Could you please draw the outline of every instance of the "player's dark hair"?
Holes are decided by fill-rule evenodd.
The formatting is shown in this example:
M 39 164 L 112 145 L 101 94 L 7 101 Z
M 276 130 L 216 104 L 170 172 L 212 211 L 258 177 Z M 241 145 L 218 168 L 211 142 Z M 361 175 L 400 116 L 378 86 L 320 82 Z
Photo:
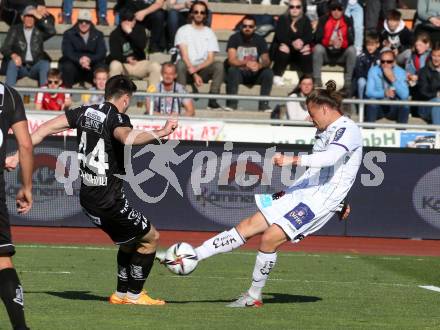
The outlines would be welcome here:
M 316 89 L 309 94 L 306 99 L 306 104 L 313 103 L 320 105 L 327 105 L 331 108 L 335 109 L 342 114 L 342 102 L 343 98 L 342 94 L 336 91 L 336 83 L 334 80 L 330 80 L 325 84 L 326 88 L 320 88 Z
M 107 80 L 105 87 L 105 100 L 108 100 L 112 98 L 118 99 L 125 94 L 131 95 L 136 92 L 137 88 L 133 81 L 126 76 L 122 75 L 116 75 Z

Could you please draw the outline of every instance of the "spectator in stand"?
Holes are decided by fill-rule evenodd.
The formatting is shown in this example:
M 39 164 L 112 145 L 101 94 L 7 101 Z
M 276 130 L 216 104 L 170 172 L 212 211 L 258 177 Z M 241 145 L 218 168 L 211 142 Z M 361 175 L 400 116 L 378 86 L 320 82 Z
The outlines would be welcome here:
M 353 82 L 355 82 L 354 93 L 359 99 L 363 99 L 365 96 L 365 92 L 367 83 L 368 73 L 372 66 L 380 64 L 380 38 L 377 32 L 367 32 L 365 38 L 365 45 L 364 50 L 361 55 L 357 57 L 356 63 L 353 76 Z
M 98 21 L 98 25 L 107 26 L 108 26 L 107 17 L 107 0 L 97 0 L 97 5 L 98 13 L 97 11 Z M 63 13 L 63 23 L 66 24 L 72 24 L 72 18 L 73 0 L 63 0 L 63 7 L 62 5 Z
M 100 104 L 105 102 L 104 92 L 106 83 L 109 78 L 109 70 L 105 67 L 98 67 L 94 72 L 94 77 L 93 81 L 94 87 L 92 87 L 88 90 L 95 91 L 102 91 L 102 94 L 82 94 L 82 103 L 85 105 Z
M 305 120 L 309 120 L 310 117 L 308 111 L 305 101 L 290 101 L 286 103 L 287 111 L 287 119 L 300 121 Z M 301 76 L 299 80 L 298 86 L 293 90 L 289 96 L 293 98 L 302 97 L 306 97 L 313 91 L 314 87 L 314 83 L 312 75 L 308 74 L 304 74 L 306 75 Z
M 429 34 L 425 32 L 420 32 L 416 37 L 413 49 L 411 54 L 406 63 L 405 70 L 406 68 L 408 83 L 410 87 L 410 94 L 413 100 L 419 100 L 418 89 L 417 85 L 419 72 L 425 65 L 428 61 L 429 57 L 431 53 L 431 40 Z
M 261 85 L 260 96 L 269 96 L 271 92 L 273 79 L 273 73 L 270 67 L 271 62 L 269 56 L 267 43 L 263 37 L 255 34 L 256 25 L 256 21 L 254 17 L 250 15 L 246 15 L 241 22 L 241 30 L 230 37 L 227 44 L 227 51 L 228 57 L 226 63 L 226 91 L 228 95 L 237 95 L 239 84 L 253 85 L 257 84 Z M 225 110 L 232 111 L 237 109 L 238 100 L 228 100 L 226 102 L 226 106 Z M 261 111 L 272 111 L 267 101 L 259 101 L 259 105 L 258 109 Z
M 343 92 L 347 98 L 351 96 L 351 87 L 353 72 L 356 60 L 356 50 L 353 44 L 354 38 L 353 23 L 351 18 L 344 15 L 344 8 L 338 1 L 332 0 L 329 6 L 329 13 L 320 18 L 315 36 L 316 45 L 313 51 L 313 77 L 317 86 L 322 86 L 321 73 L 322 65 L 327 64 L 334 65 L 339 64 L 344 66 L 344 81 Z
M 420 98 L 422 100 L 436 102 L 440 102 L 440 42 L 436 42 L 433 46 L 430 59 L 425 67 L 420 70 L 419 75 L 418 86 Z M 440 106 L 433 107 L 419 107 L 419 115 L 429 123 L 436 125 L 440 125 Z
M 61 92 L 56 93 L 46 92 L 40 92 L 36 94 L 35 101 L 35 110 L 44 110 L 57 111 L 66 110 L 72 105 L 70 94 Z M 64 89 L 62 85 L 61 72 L 57 69 L 50 69 L 48 73 L 47 80 L 47 85 L 43 86 L 42 85 L 42 89 L 57 89 L 61 90 Z
M 78 16 L 78 21 L 74 26 L 64 32 L 62 42 L 62 57 L 60 60 L 60 66 L 64 83 L 67 88 L 71 88 L 76 83 L 84 84 L 84 82 L 92 83 L 93 79 L 93 72 L 99 67 L 105 65 L 106 46 L 103 33 L 97 29 L 92 22 L 90 11 L 85 9 L 80 9 Z
M 280 86 L 284 85 L 282 77 L 289 63 L 298 71 L 298 75 L 307 74 L 311 74 L 313 71 L 311 48 L 311 44 L 313 40 L 313 35 L 311 23 L 308 17 L 304 14 L 302 0 L 289 0 L 288 10 L 285 14 L 280 16 L 276 25 L 275 34 L 271 47 L 271 51 L 272 59 L 274 63 L 273 67 L 274 79 L 273 81 L 276 86 Z
M 375 65 L 369 70 L 367 82 L 366 95 L 367 99 L 384 100 L 408 100 L 409 96 L 409 90 L 406 78 L 406 71 L 396 64 L 394 51 L 390 48 L 382 48 L 380 55 L 380 65 Z M 367 122 L 374 122 L 379 119 L 385 117 L 391 120 L 395 120 L 399 123 L 408 123 L 409 107 L 398 105 L 375 105 L 367 105 L 365 116 Z
M 210 28 L 204 25 L 208 9 L 206 3 L 198 1 L 194 1 L 190 9 L 191 23 L 183 26 L 178 30 L 175 39 L 175 45 L 179 50 L 179 54 L 177 62 L 177 80 L 181 85 L 186 86 L 188 81 L 193 82 L 196 88 L 202 86 L 204 82 L 212 80 L 209 93 L 214 94 L 219 94 L 224 75 L 224 70 L 223 63 L 215 60 L 215 54 L 219 52 L 219 47 L 216 35 Z M 210 99 L 208 103 L 208 108 L 213 109 L 222 109 L 215 99 Z
M 440 41 L 440 1 L 436 0 L 418 0 L 417 3 L 416 27 L 415 32 L 417 34 L 422 31 L 429 33 L 433 44 Z
M 384 28 L 381 33 L 382 42 L 382 46 L 391 48 L 394 52 L 396 57 L 397 64 L 404 67 L 407 60 L 410 57 L 412 44 L 413 44 L 413 33 L 406 27 L 405 22 L 402 20 L 402 16 L 399 10 L 394 9 L 389 11 L 384 22 Z
M 154 97 L 153 111 L 155 115 L 167 115 L 176 114 L 184 116 L 191 117 L 195 115 L 194 101 L 190 98 L 170 97 L 162 97 Z M 162 64 L 161 76 L 162 74 L 162 81 L 156 85 L 156 91 L 164 94 L 175 93 L 186 94 L 187 92 L 184 86 L 176 82 L 177 74 L 176 64 L 169 62 Z M 150 114 L 151 98 L 147 96 L 146 101 L 146 114 Z
M 396 9 L 397 5 L 397 0 L 367 0 L 365 7 L 365 31 L 378 31 L 378 27 L 380 18 L 384 18 L 387 13 L 391 10 Z
M 44 50 L 44 42 L 50 38 L 56 33 L 53 21 L 40 15 L 36 8 L 32 6 L 27 6 L 22 13 L 22 23 L 11 26 L 7 34 L 1 49 L 4 59 L 3 61 L 6 65 L 6 85 L 15 86 L 17 79 L 27 77 L 39 81 L 39 86 L 43 86 L 46 82 L 48 73 L 50 66 L 50 58 Z
M 363 49 L 364 27 L 364 14 L 363 3 L 366 1 L 358 0 L 344 0 L 343 3 L 346 9 L 345 11 L 345 15 L 352 18 L 354 27 L 354 45 L 357 52 L 357 56 L 361 54 Z
M 137 23 L 134 12 L 129 9 L 125 8 L 120 11 L 120 24 L 110 33 L 109 43 L 110 53 L 107 60 L 110 64 L 110 77 L 122 74 L 130 76 L 139 79 L 147 79 L 150 86 L 160 83 L 160 73 L 161 67 L 159 63 L 147 60 L 145 54 L 145 50 L 147 42 L 147 38 L 145 30 L 141 24 Z
M 48 11 L 45 5 L 45 0 L 2 0 L 1 3 L 0 17 L 2 21 L 3 21 L 9 25 L 14 25 L 18 24 L 23 23 L 22 19 L 23 13 L 26 7 L 31 6 L 35 7 L 38 15 L 45 18 L 50 18 L 52 24 L 54 24 L 54 18 Z
M 179 28 L 184 25 L 188 23 L 189 9 L 193 1 L 191 0 L 167 0 L 167 20 L 168 42 L 168 49 L 172 48 L 174 45 L 175 36 Z M 212 19 L 212 13 L 208 10 L 207 18 L 206 22 L 206 26 L 210 27 Z M 208 4 L 208 0 L 200 0 L 207 4 Z
M 118 0 L 114 9 L 118 14 L 125 8 L 135 13 L 136 20 L 145 28 L 149 30 L 151 36 L 148 51 L 150 53 L 160 52 L 165 49 L 164 35 L 166 19 L 166 12 L 162 9 L 164 5 L 164 0 Z

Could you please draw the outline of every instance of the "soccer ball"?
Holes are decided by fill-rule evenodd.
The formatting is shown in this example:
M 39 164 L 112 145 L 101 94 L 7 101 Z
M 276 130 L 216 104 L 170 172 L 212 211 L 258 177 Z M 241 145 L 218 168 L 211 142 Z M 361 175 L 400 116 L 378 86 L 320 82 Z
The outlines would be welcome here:
M 190 244 L 183 242 L 172 245 L 167 251 L 165 257 L 164 263 L 167 268 L 173 273 L 179 275 L 187 275 L 194 271 L 198 264 L 197 255 L 194 249 Z

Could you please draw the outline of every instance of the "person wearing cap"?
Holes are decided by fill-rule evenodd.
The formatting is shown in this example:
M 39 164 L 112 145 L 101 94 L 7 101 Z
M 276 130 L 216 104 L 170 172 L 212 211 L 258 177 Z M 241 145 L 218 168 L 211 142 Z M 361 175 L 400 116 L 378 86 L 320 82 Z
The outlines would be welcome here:
M 44 50 L 44 42 L 50 38 L 56 33 L 53 21 L 41 15 L 34 6 L 27 6 L 22 13 L 22 23 L 11 26 L 1 49 L 6 65 L 6 85 L 15 86 L 17 79 L 28 77 L 38 81 L 40 86 L 45 85 L 50 65 L 50 58 Z
M 401 100 L 406 101 L 409 97 L 409 88 L 406 77 L 406 71 L 396 64 L 396 56 L 392 49 L 388 47 L 384 47 L 380 53 L 380 64 L 374 66 L 369 70 L 368 74 L 366 90 L 366 96 L 368 99 L 381 100 Z M 395 120 L 399 123 L 407 123 L 409 115 L 409 106 L 370 104 L 366 106 L 365 122 L 373 122 L 384 117 L 391 120 Z
M 71 88 L 76 83 L 84 84 L 84 82 L 92 83 L 93 79 L 93 73 L 97 67 L 105 66 L 106 47 L 103 33 L 97 29 L 92 22 L 92 18 L 89 10 L 85 9 L 80 9 L 78 16 L 78 22 L 72 27 L 64 32 L 62 42 L 62 57 L 60 60 L 60 66 L 64 83 L 67 88 Z
M 351 97 L 351 85 L 353 73 L 356 61 L 356 50 L 354 46 L 354 31 L 352 18 L 344 15 L 344 7 L 338 0 L 332 0 L 329 5 L 329 13 L 321 17 L 319 20 L 315 36 L 316 45 L 313 51 L 313 75 L 316 86 L 321 86 L 322 82 L 321 77 L 322 65 L 326 64 L 333 65 L 339 64 L 344 66 L 344 85 L 343 90 L 346 97 Z
M 109 43 L 110 53 L 107 61 L 110 65 L 110 77 L 115 75 L 124 74 L 139 79 L 147 79 L 150 85 L 157 85 L 160 81 L 160 73 L 161 67 L 159 63 L 147 60 L 145 54 L 145 50 L 147 43 L 147 36 L 144 27 L 136 21 L 134 12 L 128 9 L 123 9 L 120 13 L 120 24 L 110 33 Z

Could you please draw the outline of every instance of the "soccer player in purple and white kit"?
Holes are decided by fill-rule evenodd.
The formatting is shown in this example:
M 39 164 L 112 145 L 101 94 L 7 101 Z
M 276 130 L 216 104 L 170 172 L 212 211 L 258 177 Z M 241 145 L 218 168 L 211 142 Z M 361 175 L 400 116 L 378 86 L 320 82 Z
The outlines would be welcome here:
M 15 248 L 12 241 L 11 234 L 8 211 L 6 205 L 4 170 L 6 154 L 6 142 L 9 130 L 11 127 L 16 138 L 20 155 L 22 187 L 19 190 L 16 197 L 17 208 L 18 214 L 25 214 L 32 208 L 32 190 L 33 156 L 33 150 L 23 103 L 17 91 L 11 87 L 0 83 L 0 197 L 0 296 L 5 306 L 14 330 L 23 330 L 28 329 L 25 322 L 23 289 L 12 261 L 12 257 L 15 253 Z
M 270 273 L 277 261 L 277 249 L 284 243 L 289 240 L 295 243 L 324 226 L 336 212 L 340 212 L 344 220 L 351 210 L 344 202 L 346 196 L 354 182 L 362 159 L 362 138 L 360 130 L 354 122 L 342 114 L 341 108 L 342 96 L 335 91 L 336 85 L 333 80 L 326 84 L 327 89 L 316 89 L 307 97 L 306 102 L 309 114 L 317 130 L 312 154 L 300 156 L 285 156 L 277 153 L 273 158 L 274 164 L 278 166 L 294 165 L 308 167 L 304 174 L 291 186 L 284 191 L 271 195 L 256 195 L 255 198 L 259 211 L 250 217 L 243 220 L 234 228 L 216 235 L 196 248 L 198 259 L 202 260 L 219 253 L 228 252 L 245 244 L 246 240 L 258 234 L 263 233 L 252 276 L 252 283 L 249 289 L 236 300 L 229 304 L 228 307 L 259 307 L 263 305 L 262 292 Z

